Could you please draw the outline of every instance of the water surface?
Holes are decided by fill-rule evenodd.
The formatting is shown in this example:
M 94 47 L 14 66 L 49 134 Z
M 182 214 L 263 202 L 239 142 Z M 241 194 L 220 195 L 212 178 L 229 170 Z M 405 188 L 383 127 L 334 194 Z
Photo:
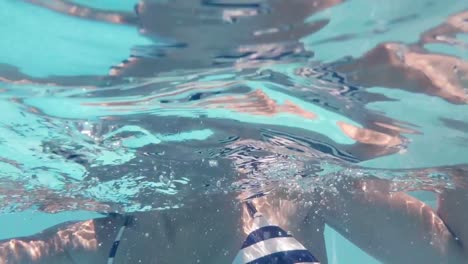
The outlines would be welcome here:
M 180 208 L 192 195 L 246 192 L 253 194 L 283 189 L 296 193 L 307 193 L 319 188 L 330 189 L 332 180 L 343 175 L 355 177 L 374 176 L 394 182 L 395 191 L 409 192 L 435 207 L 436 194 L 451 188 L 462 188 L 466 175 L 468 132 L 467 4 L 462 1 L 370 1 L 366 0 L 280 1 L 133 1 L 88 1 L 4 0 L 0 4 L 0 30 L 4 40 L 0 44 L 0 209 L 3 214 L 30 214 L 31 219 L 51 216 L 54 221 L 32 229 L 2 234 L 4 238 L 31 234 L 65 219 L 81 219 L 107 212 L 132 212 Z M 344 263 L 334 232 L 327 239 L 337 253 L 328 252 L 330 263 Z M 455 182 L 452 171 L 461 171 L 462 177 Z M 358 261 L 361 253 L 346 256 Z

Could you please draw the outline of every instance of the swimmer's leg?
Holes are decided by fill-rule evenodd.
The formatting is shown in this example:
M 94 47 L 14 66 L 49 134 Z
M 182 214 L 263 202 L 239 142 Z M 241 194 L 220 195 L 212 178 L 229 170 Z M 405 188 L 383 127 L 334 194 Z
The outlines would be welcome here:
M 314 212 L 318 210 L 313 204 L 311 205 L 300 199 L 293 199 L 291 198 L 285 199 L 281 197 L 285 195 L 270 193 L 269 195 L 258 198 L 252 201 L 257 210 L 267 219 L 269 223 L 276 225 L 291 233 L 294 238 L 302 244 L 319 260 L 321 264 L 328 264 L 324 235 L 325 224 L 324 219 Z M 245 209 L 242 215 L 244 228 L 250 225 L 247 212 Z M 246 233 L 252 231 L 247 228 Z
M 186 199 L 186 203 L 180 208 L 149 212 L 144 212 L 135 214 L 134 224 L 124 234 L 116 256 L 116 263 L 156 263 L 160 264 L 171 263 L 232 263 L 240 250 L 248 235 L 253 230 L 248 230 L 249 219 L 240 201 L 236 199 L 236 194 L 231 193 L 221 194 L 198 195 L 192 199 Z M 317 248 L 324 248 L 323 237 L 309 234 L 305 236 L 300 222 L 308 222 L 303 226 L 311 229 L 312 220 L 303 221 L 309 213 L 304 210 L 296 210 L 294 201 L 270 199 L 264 206 L 258 208 L 272 224 L 276 224 L 291 232 L 294 237 L 314 254 L 323 263 L 327 262 L 322 260 L 326 253 L 317 253 Z
M 398 192 L 390 192 L 390 183 L 384 180 L 376 179 L 350 179 L 337 182 L 338 192 L 324 192 L 319 213 L 330 226 L 363 250 L 385 263 L 467 263 L 467 258 L 463 254 L 463 249 L 461 243 L 452 234 L 437 213 L 424 203 L 404 193 Z
M 464 247 L 464 252 L 467 259 L 468 259 L 467 245 L 468 241 L 468 177 L 468 172 L 466 168 L 456 168 L 451 170 L 451 175 L 456 188 L 452 189 L 446 189 L 438 196 L 438 203 L 437 214 L 443 221 L 448 228 Z
M 206 194 L 201 192 L 184 199 L 184 203 L 180 208 L 176 208 L 146 212 L 135 213 L 133 225 L 127 230 L 122 238 L 116 257 L 116 263 L 155 263 L 160 264 L 183 263 L 231 263 L 239 250 L 245 237 L 243 236 L 241 222 L 241 207 L 233 194 Z
M 82 222 L 66 223 L 47 229 L 33 236 L 0 241 L 0 264 L 29 263 L 45 263 L 49 264 L 62 263 L 106 263 L 116 232 L 115 227 L 122 221 L 121 216 L 111 216 L 108 217 L 84 221 Z
M 325 242 L 325 233 L 324 235 L 325 227 L 325 222 L 323 218 L 316 213 L 314 209 L 310 210 L 299 231 L 295 237 L 300 241 L 304 241 L 304 245 L 309 249 L 320 262 L 322 264 L 328 264 L 327 252 Z

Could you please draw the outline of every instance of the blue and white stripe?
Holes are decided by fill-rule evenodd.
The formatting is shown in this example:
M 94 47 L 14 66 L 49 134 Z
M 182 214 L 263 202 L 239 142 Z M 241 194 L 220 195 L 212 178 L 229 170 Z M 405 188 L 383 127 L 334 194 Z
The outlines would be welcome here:
M 247 202 L 246 205 L 250 215 L 253 219 L 254 230 L 247 237 L 244 242 L 233 263 L 234 264 L 318 264 L 319 262 L 305 247 L 288 233 L 278 226 L 269 224 L 263 215 L 255 210 L 256 209 L 251 202 Z

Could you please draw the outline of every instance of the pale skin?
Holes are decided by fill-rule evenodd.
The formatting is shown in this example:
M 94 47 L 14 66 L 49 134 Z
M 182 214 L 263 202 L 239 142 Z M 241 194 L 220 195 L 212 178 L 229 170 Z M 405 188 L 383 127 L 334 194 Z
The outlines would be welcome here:
M 446 190 L 439 194 L 439 207 L 435 210 L 409 195 L 399 192 L 388 192 L 390 182 L 374 179 L 350 179 L 335 183 L 339 193 L 325 191 L 319 194 L 313 194 L 313 207 L 304 207 L 303 203 L 273 195 L 268 197 L 269 201 L 265 204 L 265 198 L 256 201 L 260 210 L 271 221 L 290 231 L 323 263 L 327 263 L 323 235 L 324 222 L 328 224 L 368 253 L 385 263 L 466 263 L 468 259 L 466 245 L 468 241 L 468 215 L 464 206 L 468 199 L 467 192 L 461 186 L 454 190 Z M 244 212 L 236 194 L 220 194 L 207 197 L 201 197 L 179 209 L 137 213 L 133 214 L 135 219 L 132 225 L 126 229 L 114 263 L 197 263 L 231 263 L 246 234 L 244 230 L 248 230 L 248 221 L 245 221 Z M 112 216 L 54 227 L 34 236 L 0 242 L 0 263 L 106 263 L 112 243 L 123 221 L 123 216 Z M 193 36 L 190 32 L 177 32 L 176 37 L 190 43 Z M 291 18 L 303 21 L 303 17 L 292 14 Z M 163 34 L 167 27 L 153 29 Z M 175 57 L 190 57 L 186 54 L 181 53 Z M 307 15 L 312 13 L 306 9 L 300 9 Z M 196 27 L 184 27 L 186 31 Z M 192 51 L 186 52 L 192 54 L 198 54 Z
M 306 205 L 298 199 L 284 198 L 279 194 L 253 200 L 257 207 L 270 221 L 292 232 L 296 239 L 302 243 L 323 263 L 327 263 L 323 235 L 324 223 L 326 223 L 369 254 L 384 263 L 466 263 L 468 256 L 464 243 L 468 238 L 468 228 L 465 224 L 468 217 L 464 204 L 468 201 L 468 196 L 462 187 L 452 190 L 446 190 L 439 195 L 439 207 L 435 211 L 421 201 L 402 192 L 389 192 L 391 182 L 374 178 L 361 179 L 343 178 L 335 182 L 338 192 L 324 191 L 311 194 L 313 206 Z M 249 222 L 243 207 L 235 194 L 220 194 L 203 197 L 179 209 L 138 213 L 134 214 L 134 221 L 125 231 L 115 259 L 115 263 L 198 263 L 231 263 L 249 229 Z M 32 255 L 26 246 L 16 246 L 16 253 L 10 245 L 22 240 L 25 245 L 33 245 L 33 241 L 43 241 L 50 244 L 57 235 L 57 230 L 63 230 L 73 225 L 67 225 L 50 229 L 32 237 L 2 242 L 0 252 L 3 258 L 8 255 L 8 263 L 106 263 L 110 248 L 118 230 L 124 221 L 122 216 L 117 215 L 74 224 L 94 229 L 87 234 L 88 242 L 81 239 L 81 245 L 69 243 L 61 250 L 44 249 L 35 262 L 31 260 Z M 86 249 L 86 244 L 95 239 L 95 248 L 90 247 Z
M 446 205 L 453 206 L 456 200 L 460 206 L 467 202 L 466 190 L 457 190 L 458 195 L 451 197 L 451 201 L 447 199 L 447 194 L 453 191 L 444 191 L 439 197 L 439 210 L 434 210 L 421 201 L 407 194 L 400 192 L 389 192 L 390 185 L 387 181 L 376 179 L 369 180 L 350 181 L 339 186 L 340 196 L 325 197 L 328 206 L 321 206 L 321 215 L 328 224 L 359 247 L 384 263 L 464 263 L 468 260 L 466 250 L 463 246 L 468 229 L 461 221 L 466 218 L 467 214 L 459 208 L 452 208 L 445 214 L 439 213 L 447 210 Z M 344 189 L 351 187 L 357 189 L 354 193 Z
M 206 196 L 202 203 L 189 204 L 179 209 L 133 214 L 133 220 L 130 227 L 126 229 L 117 253 L 114 263 L 231 263 L 245 237 L 244 229 L 248 230 L 249 224 L 245 217 L 246 213 L 236 198 L 235 194 Z M 43 250 L 41 257 L 34 261 L 26 248 L 17 251 L 18 258 L 14 257 L 13 248 L 9 246 L 12 241 L 6 241 L 1 245 L 10 251 L 8 263 L 106 263 L 112 243 L 124 221 L 123 216 L 117 215 L 78 223 L 84 226 L 93 226 L 93 231 L 90 240 L 96 239 L 95 248 L 85 249 L 81 246 L 68 245 L 63 249 L 52 251 Z M 18 239 L 32 245 L 38 240 L 47 241 L 52 237 L 57 236 L 54 232 L 68 228 L 74 224 L 53 228 L 33 237 Z M 292 224 L 288 222 L 287 229 L 294 229 Z M 4 250 L 1 255 L 5 256 L 8 252 Z M 13 243 L 19 244 L 17 239 Z M 307 246 L 313 246 L 312 242 Z

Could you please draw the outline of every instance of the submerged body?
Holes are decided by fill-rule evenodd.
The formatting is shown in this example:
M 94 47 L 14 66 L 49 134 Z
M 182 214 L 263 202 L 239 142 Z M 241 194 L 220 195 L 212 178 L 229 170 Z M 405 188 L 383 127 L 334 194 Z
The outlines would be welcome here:
M 390 191 L 390 182 L 377 179 L 349 179 L 341 180 L 341 185 L 337 185 L 339 192 L 323 192 L 312 194 L 314 202 L 312 206 L 297 199 L 285 199 L 275 195 L 270 195 L 252 200 L 256 207 L 270 222 L 288 231 L 323 263 L 328 263 L 324 243 L 323 232 L 325 222 L 359 247 L 384 263 L 466 263 L 468 256 L 464 243 L 468 231 L 464 221 L 468 215 L 462 208 L 468 197 L 460 190 L 447 191 L 440 195 L 441 200 L 439 210 L 435 211 L 420 201 L 404 193 Z M 233 194 L 221 194 L 207 197 L 178 209 L 137 213 L 132 215 L 132 220 L 125 230 L 115 255 L 114 263 L 232 263 L 245 238 L 251 231 L 252 224 L 245 209 Z M 76 243 L 65 243 L 53 250 L 51 241 L 68 227 L 57 227 L 30 238 L 23 238 L 2 242 L 0 252 L 7 263 L 103 263 L 108 261 L 112 245 L 126 217 L 119 215 L 105 217 L 71 225 L 90 229 L 88 233 L 80 239 L 74 238 Z M 32 261 L 39 240 L 50 244 L 50 248 L 43 247 L 39 258 Z M 447 213 L 446 204 L 459 207 Z
M 405 193 L 392 191 L 392 182 L 371 178 L 350 177 L 333 182 L 336 190 L 320 189 L 302 194 L 302 198 L 275 193 L 253 200 L 258 210 L 272 223 L 288 231 L 322 263 L 328 263 L 323 234 L 325 224 L 329 225 L 360 248 L 384 263 L 468 263 L 468 213 L 465 209 L 468 198 L 466 188 L 461 185 L 452 190 L 445 190 L 439 193 L 439 207 L 435 210 Z M 270 13 L 261 8 L 242 5 L 238 6 L 209 4 L 201 6 L 201 1 L 174 1 L 168 4 L 144 1 L 137 6 L 136 13 L 126 20 L 99 13 L 81 12 L 75 7 L 69 8 L 70 1 L 44 1 L 30 0 L 60 12 L 117 23 L 138 23 L 143 34 L 156 35 L 176 42 L 155 50 L 147 56 L 135 56 L 112 68 L 109 73 L 110 77 L 131 76 L 153 77 L 159 73 L 173 70 L 209 68 L 221 65 L 237 69 L 250 68 L 257 70 L 264 64 L 302 61 L 310 58 L 300 39 L 324 27 L 329 21 L 303 22 L 312 14 L 330 6 L 337 5 L 342 1 L 293 1 L 260 1 L 275 11 Z M 128 217 L 114 214 L 101 218 L 54 227 L 34 236 L 0 242 L 0 263 L 108 263 L 113 247 L 116 251 L 112 263 L 230 263 L 235 260 L 245 238 L 252 231 L 248 215 L 236 193 L 189 196 L 182 208 L 133 213 L 116 249 L 113 245 Z M 466 72 L 466 63 L 447 56 L 426 56 L 417 50 L 406 50 L 398 45 L 387 44 L 364 56 L 342 66 L 342 71 L 359 71 L 352 76 L 358 81 L 373 86 L 382 85 L 383 76 L 373 80 L 367 70 L 378 65 L 399 72 L 398 78 L 391 77 L 386 86 L 403 88 L 414 82 L 415 90 L 460 103 L 466 102 L 466 94 L 462 93 L 457 80 L 462 78 Z M 260 88 L 237 97 L 229 96 L 204 99 L 201 95 L 197 106 L 204 110 L 216 108 L 229 109 L 255 117 L 292 113 L 305 119 L 313 119 L 318 116 L 287 101 L 280 105 Z M 350 150 L 361 160 L 399 151 L 397 146 L 403 143 L 400 127 L 385 123 L 380 127 L 362 116 L 367 129 L 340 122 L 338 126 L 355 144 Z M 113 98 L 94 105 L 113 110 L 112 106 L 132 105 L 122 100 Z M 348 98 L 340 94 L 335 97 L 341 103 L 336 112 L 348 112 Z M 446 81 L 438 79 L 456 66 L 454 78 Z M 156 97 L 163 104 L 170 110 L 172 97 Z M 64 80 L 50 78 L 25 82 L 30 83 L 59 82 Z M 5 81 L 22 81 L 25 76 L 6 76 Z M 181 19 L 181 24 L 166 25 L 175 19 Z M 327 138 L 331 146 L 344 147 Z M 193 90 L 200 90 L 201 82 L 196 82 Z M 213 33 L 200 37 L 200 30 Z M 431 67 L 445 60 L 444 67 Z M 466 171 L 461 171 L 454 177 L 466 176 Z M 77 77 L 71 77 L 65 84 L 73 83 Z M 224 34 L 228 25 L 232 34 Z M 379 69 L 387 77 L 393 75 Z M 137 107 L 147 103 L 136 101 Z M 383 54 L 387 54 L 382 60 L 376 60 Z M 240 83 L 240 89 L 248 86 L 244 83 Z

